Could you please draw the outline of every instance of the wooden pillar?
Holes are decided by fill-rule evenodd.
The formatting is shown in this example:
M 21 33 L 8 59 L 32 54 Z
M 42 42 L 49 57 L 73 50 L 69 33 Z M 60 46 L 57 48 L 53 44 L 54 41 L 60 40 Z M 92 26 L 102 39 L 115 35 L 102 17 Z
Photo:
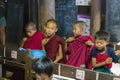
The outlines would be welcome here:
M 27 51 L 25 57 L 25 67 L 24 65 L 25 69 L 25 80 L 33 80 L 32 77 L 32 71 L 33 73 L 32 64 L 32 59 L 30 58 L 30 54 L 29 53 L 31 52 Z
M 38 27 L 38 1 L 36 0 L 28 0 L 28 4 L 29 10 L 28 9 L 29 13 L 29 21 L 33 21 Z
M 55 19 L 55 0 L 38 0 L 38 14 L 39 20 L 38 18 L 39 24 L 39 30 L 42 31 L 43 29 L 43 27 L 45 23 L 47 20 L 52 18 Z
M 100 23 L 101 25 L 101 0 L 92 0 L 91 5 L 91 28 L 90 33 L 93 37 L 94 36 L 96 32 L 100 30 L 100 25 L 101 27 Z

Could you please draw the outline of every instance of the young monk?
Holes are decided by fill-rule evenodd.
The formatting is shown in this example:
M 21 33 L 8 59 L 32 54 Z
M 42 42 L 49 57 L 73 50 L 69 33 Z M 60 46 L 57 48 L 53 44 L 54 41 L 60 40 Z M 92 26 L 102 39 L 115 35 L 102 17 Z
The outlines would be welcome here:
M 84 67 L 90 69 L 92 68 L 91 59 L 91 51 L 93 44 L 94 46 L 93 42 L 93 38 L 90 36 L 84 36 L 85 30 L 86 25 L 85 22 L 81 21 L 76 21 L 73 25 L 73 32 L 74 36 L 69 38 L 66 40 L 68 47 L 68 59 L 67 64 L 73 66 L 80 67 Z
M 112 65 L 112 62 L 116 62 L 120 63 L 120 61 L 119 57 L 115 55 L 115 52 L 113 48 L 109 47 L 107 47 L 107 46 L 109 42 L 110 34 L 104 31 L 98 31 L 95 35 L 95 47 L 92 52 L 92 60 L 93 68 L 95 71 L 108 73 L 112 73 L 110 69 L 111 69 Z
M 25 30 L 26 30 L 27 37 L 23 38 L 22 42 L 20 47 L 22 47 L 26 49 L 32 49 L 30 50 L 36 49 L 41 50 L 42 48 L 42 41 L 44 37 L 44 34 L 40 32 L 37 32 L 37 29 L 35 23 L 31 22 L 29 22 L 26 26 Z
M 34 50 L 35 49 L 41 50 L 42 48 L 42 41 L 44 37 L 43 33 L 39 32 L 37 32 L 37 29 L 35 23 L 31 22 L 29 22 L 26 26 L 25 28 L 27 36 L 28 37 L 23 38 L 22 42 L 20 47 L 26 49 Z M 24 80 L 24 72 L 22 71 L 15 71 L 11 79 L 12 80 Z
M 63 39 L 59 36 L 55 34 L 57 32 L 58 28 L 57 27 L 57 22 L 53 19 L 51 19 L 47 21 L 45 27 L 45 31 L 46 37 L 47 38 L 43 39 L 42 43 L 43 45 L 43 49 L 45 49 L 47 57 L 48 57 L 54 61 L 54 63 L 60 63 L 58 62 L 62 63 L 66 63 L 65 48 L 64 50 L 65 46 L 64 48 L 64 43 Z

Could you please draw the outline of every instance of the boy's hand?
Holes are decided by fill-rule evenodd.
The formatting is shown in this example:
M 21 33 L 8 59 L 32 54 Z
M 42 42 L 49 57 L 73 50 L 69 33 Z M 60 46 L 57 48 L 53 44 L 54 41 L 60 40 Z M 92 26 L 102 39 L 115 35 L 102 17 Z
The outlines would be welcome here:
M 42 44 L 45 45 L 46 45 L 49 40 L 49 38 L 45 38 L 42 40 Z
M 105 63 L 108 64 L 112 62 L 112 57 L 111 59 L 110 57 L 106 59 Z
M 73 37 L 68 37 L 70 38 L 66 39 L 66 42 L 71 42 L 76 39 Z
M 94 43 L 90 41 L 86 41 L 86 45 L 91 46 L 95 45 L 94 44 Z

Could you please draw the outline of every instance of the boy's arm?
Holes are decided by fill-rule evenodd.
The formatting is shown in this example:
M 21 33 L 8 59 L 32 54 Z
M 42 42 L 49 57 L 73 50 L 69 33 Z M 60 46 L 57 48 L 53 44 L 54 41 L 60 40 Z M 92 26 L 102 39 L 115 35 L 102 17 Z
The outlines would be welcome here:
M 120 59 L 115 53 L 114 49 L 112 48 L 109 49 L 110 57 L 112 57 L 113 61 L 113 62 L 118 63 L 120 63 Z
M 62 45 L 59 44 L 58 54 L 56 56 L 56 60 L 55 58 L 54 63 L 58 63 L 63 57 Z
M 68 44 L 69 43 L 65 42 L 65 49 L 66 53 L 68 49 Z
M 75 40 L 75 38 L 74 37 L 70 37 L 66 39 L 65 44 L 65 49 L 67 53 L 69 43 Z
M 20 47 L 22 48 L 23 47 L 25 42 L 27 39 L 27 37 L 24 37 L 21 42 Z
M 94 44 L 92 41 L 88 40 L 87 42 L 86 40 L 86 45 L 91 46 L 95 45 Z
M 66 39 L 66 41 L 67 43 L 71 42 L 75 40 L 75 37 L 70 37 Z
M 43 39 L 42 42 L 42 49 L 45 50 L 45 46 L 44 48 L 45 44 L 45 39 Z
M 49 38 L 44 38 L 42 41 L 42 49 L 45 50 L 45 46 L 49 40 Z
M 96 62 L 96 58 L 92 58 L 92 62 L 93 68 L 101 67 L 102 66 L 106 65 L 106 63 L 104 62 L 102 62 L 98 64 Z
M 112 58 L 107 58 L 106 61 L 100 63 L 96 63 L 96 58 L 92 58 L 92 62 L 93 68 L 95 68 L 99 67 L 104 66 L 112 62 Z

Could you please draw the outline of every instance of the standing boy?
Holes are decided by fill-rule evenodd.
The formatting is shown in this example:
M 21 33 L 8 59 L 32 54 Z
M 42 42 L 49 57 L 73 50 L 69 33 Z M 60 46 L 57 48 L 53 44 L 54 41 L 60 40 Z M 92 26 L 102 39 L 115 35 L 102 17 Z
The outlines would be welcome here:
M 64 44 L 64 42 L 62 38 L 60 36 L 56 35 L 57 30 L 58 30 L 57 26 L 57 22 L 53 19 L 51 19 L 47 21 L 45 27 L 45 32 L 46 38 L 42 41 L 43 47 L 43 49 L 45 49 L 47 57 L 48 57 L 54 61 L 54 63 L 66 63 L 66 58 L 65 51 L 64 47 L 65 49 Z
M 67 39 L 66 41 L 68 44 L 68 59 L 67 64 L 73 66 L 80 67 L 84 67 L 90 69 L 92 68 L 91 59 L 91 54 L 92 46 L 94 45 L 93 42 L 93 38 L 90 36 L 86 36 L 84 35 L 85 31 L 86 24 L 84 23 L 86 22 L 80 21 L 76 21 L 73 26 L 73 32 L 74 36 Z

